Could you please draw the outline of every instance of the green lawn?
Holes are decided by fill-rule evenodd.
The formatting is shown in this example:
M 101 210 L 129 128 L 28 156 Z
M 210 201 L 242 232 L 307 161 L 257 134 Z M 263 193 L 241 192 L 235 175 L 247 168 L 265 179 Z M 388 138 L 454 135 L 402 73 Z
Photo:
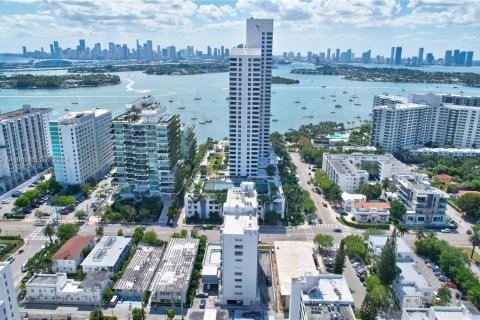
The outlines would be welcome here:
M 24 242 L 23 239 L 19 238 L 15 240 L 9 239 L 4 239 L 6 238 L 0 236 L 0 243 L 4 244 L 8 246 L 7 250 L 3 251 L 5 250 L 0 251 L 0 261 L 5 261 L 9 256 L 15 252 L 22 246 Z
M 472 248 L 459 248 L 463 251 L 461 252 L 464 252 L 467 256 L 469 259 L 471 255 L 471 252 Z M 474 252 L 473 259 L 474 261 L 479 262 L 480 262 L 480 255 L 476 252 Z

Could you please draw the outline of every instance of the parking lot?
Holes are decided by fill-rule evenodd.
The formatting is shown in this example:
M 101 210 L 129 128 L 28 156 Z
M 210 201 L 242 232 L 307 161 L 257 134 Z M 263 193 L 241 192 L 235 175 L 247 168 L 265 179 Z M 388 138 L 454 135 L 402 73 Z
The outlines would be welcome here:
M 267 251 L 259 251 L 258 284 L 260 292 L 261 305 L 265 307 L 274 308 L 274 303 L 273 280 L 271 266 L 271 253 Z

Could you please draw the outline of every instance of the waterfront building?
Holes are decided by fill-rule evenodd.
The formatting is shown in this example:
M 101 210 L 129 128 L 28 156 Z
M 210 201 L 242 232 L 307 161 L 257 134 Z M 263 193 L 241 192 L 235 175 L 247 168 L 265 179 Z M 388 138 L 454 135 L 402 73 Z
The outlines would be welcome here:
M 117 272 L 130 253 L 130 249 L 132 245 L 132 240 L 133 239 L 121 236 L 104 236 L 95 246 L 90 253 L 81 264 L 84 273 L 88 273 L 100 271 L 107 271 L 113 273 Z
M 402 47 L 396 47 L 395 50 L 395 64 L 397 65 L 401 65 L 402 63 Z
M 377 180 L 381 181 L 386 178 L 390 178 L 394 173 L 407 171 L 406 165 L 396 159 L 391 154 L 381 155 L 349 154 L 332 154 L 324 153 L 323 160 L 322 169 L 326 174 L 330 181 L 337 184 L 343 192 L 353 193 L 364 184 L 368 183 L 370 174 L 375 176 Z
M 181 157 L 187 161 L 192 161 L 195 156 L 197 147 L 197 140 L 194 131 L 195 126 L 187 123 L 181 123 L 180 128 L 180 151 Z
M 269 140 L 270 132 L 271 79 L 272 61 L 273 20 L 269 19 L 247 19 L 246 35 L 246 48 L 232 48 L 230 52 L 229 131 L 229 138 L 230 142 L 229 157 L 230 175 L 237 177 L 256 177 L 259 169 L 263 162 L 261 158 L 268 158 L 271 152 L 271 148 Z
M 403 97 L 383 95 L 375 96 L 373 104 L 371 138 L 370 144 L 374 146 L 379 145 L 387 152 L 395 152 L 398 148 L 415 149 L 428 145 L 436 147 L 445 147 L 468 148 L 480 145 L 480 96 L 467 96 L 447 94 L 429 94 L 411 94 L 407 100 Z
M 463 158 L 468 157 L 480 157 L 480 149 L 466 148 L 418 148 L 416 149 L 410 149 L 409 151 L 411 155 L 416 156 L 420 155 L 429 156 L 433 155 L 440 156 L 459 157 Z
M 185 304 L 187 300 L 187 292 L 189 288 L 193 270 L 198 252 L 199 240 L 191 238 L 171 238 L 166 248 L 157 270 L 151 282 L 149 291 L 151 291 L 151 301 L 157 303 L 170 304 Z
M 11 270 L 10 263 L 6 262 L 0 262 L 0 277 L 2 284 L 0 287 L 0 319 L 11 320 L 20 320 L 19 308 L 18 306 L 15 288 Z
M 95 245 L 94 238 L 93 236 L 81 236 L 77 235 L 66 241 L 58 251 L 52 256 L 52 260 L 54 264 L 55 271 L 59 273 L 76 274 L 77 270 L 84 258 L 83 250 L 86 248 L 92 249 Z
M 162 105 L 149 96 L 141 98 L 126 106 L 129 111 L 113 119 L 113 128 L 114 162 L 117 168 L 112 184 L 119 186 L 121 197 L 133 197 L 142 195 L 153 196 L 175 195 L 183 183 L 181 173 L 178 169 L 181 163 L 181 149 L 180 118 L 178 114 L 171 114 L 167 112 L 166 106 Z M 185 146 L 190 143 L 185 142 Z
M 442 191 L 431 186 L 427 175 L 422 174 L 396 173 L 393 176 L 393 182 L 395 183 L 397 190 L 395 194 L 385 193 L 388 200 L 396 199 L 401 201 L 408 208 L 404 218 L 406 224 L 410 227 L 418 227 L 422 226 L 429 227 L 441 227 L 447 225 L 449 220 L 446 214 L 446 208 L 448 200 L 448 195 Z
M 91 179 L 98 180 L 110 171 L 113 161 L 113 151 L 111 139 L 111 124 L 112 116 L 110 110 L 97 108 L 92 110 L 80 112 L 72 112 L 60 118 L 56 121 L 50 121 L 49 126 L 55 176 L 57 181 L 63 186 L 80 186 L 85 184 Z
M 347 282 L 343 275 L 331 274 L 319 274 L 312 275 L 305 272 L 304 276 L 291 279 L 291 296 L 289 306 L 289 320 L 331 319 L 331 315 L 338 319 L 351 320 L 356 319 L 352 307 L 355 302 Z
M 165 248 L 162 246 L 148 246 L 140 244 L 137 248 L 134 255 L 120 278 L 115 284 L 113 288 L 118 295 L 122 297 L 135 298 L 143 298 L 143 296 L 148 290 L 152 279 L 160 263 Z
M 424 50 L 425 49 L 421 47 L 420 49 L 419 47 L 419 50 L 417 62 L 418 65 L 423 65 Z
M 474 52 L 472 51 L 468 51 L 466 55 L 466 59 L 465 66 L 473 66 L 473 56 Z
M 0 194 L 4 193 L 22 183 L 33 176 L 47 169 L 51 165 L 50 149 L 47 138 L 48 134 L 47 125 L 52 113 L 52 109 L 44 108 L 32 108 L 31 105 L 25 104 L 21 109 L 0 114 Z
M 102 301 L 103 291 L 109 286 L 111 273 L 104 271 L 99 271 L 86 274 L 84 279 L 79 281 L 68 279 L 66 273 L 46 274 L 35 274 L 30 278 L 26 284 L 27 298 L 30 303 L 36 303 L 49 305 L 52 304 L 87 305 L 100 305 Z
M 219 289 L 220 303 L 224 305 L 234 303 L 252 307 L 258 305 L 260 301 L 260 293 L 257 286 L 258 252 L 259 233 L 258 230 L 258 219 L 256 215 L 225 215 L 223 225 L 221 229 L 222 245 L 222 257 L 221 284 Z

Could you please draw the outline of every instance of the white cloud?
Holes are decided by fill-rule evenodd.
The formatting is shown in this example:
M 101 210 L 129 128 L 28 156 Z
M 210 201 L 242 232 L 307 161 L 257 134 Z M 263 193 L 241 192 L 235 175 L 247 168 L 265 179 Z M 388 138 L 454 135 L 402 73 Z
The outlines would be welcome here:
M 212 4 L 207 4 L 209 5 L 200 5 L 197 10 L 197 15 L 200 19 L 204 20 L 213 21 L 218 21 L 222 18 L 226 16 L 236 16 L 236 12 L 231 6 L 227 5 L 220 6 L 216 6 Z

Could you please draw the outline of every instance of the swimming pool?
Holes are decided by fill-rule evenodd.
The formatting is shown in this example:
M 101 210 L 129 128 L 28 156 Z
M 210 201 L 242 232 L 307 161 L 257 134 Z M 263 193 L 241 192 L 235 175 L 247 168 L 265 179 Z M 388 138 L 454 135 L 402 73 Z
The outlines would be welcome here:
M 325 138 L 332 139 L 348 139 L 350 134 L 349 132 L 344 132 L 346 133 L 339 133 L 332 135 L 325 136 L 327 137 Z

